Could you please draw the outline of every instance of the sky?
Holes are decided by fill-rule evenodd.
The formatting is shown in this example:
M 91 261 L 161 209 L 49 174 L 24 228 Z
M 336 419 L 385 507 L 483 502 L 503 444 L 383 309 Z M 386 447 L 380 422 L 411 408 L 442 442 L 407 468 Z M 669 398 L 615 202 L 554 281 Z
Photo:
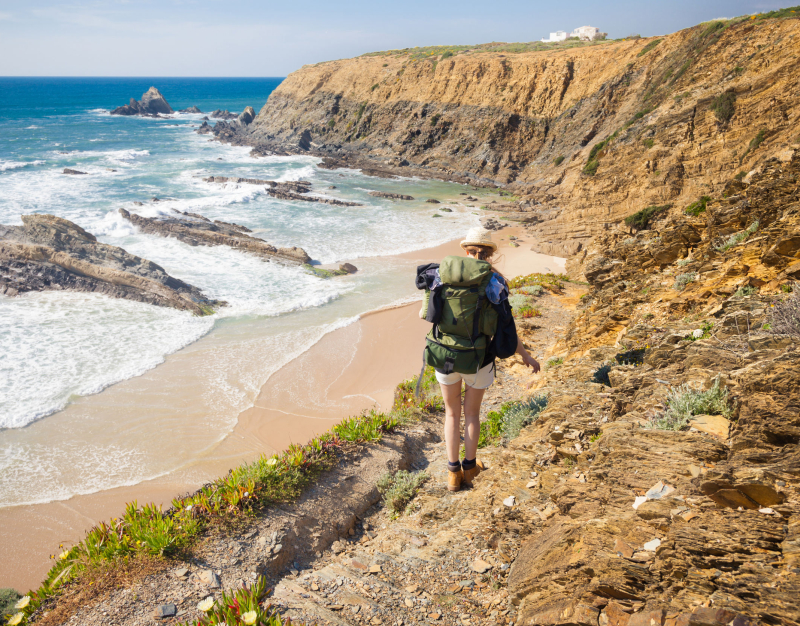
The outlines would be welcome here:
M 430 45 L 483 43 L 492 41 L 525 42 L 547 37 L 549 32 L 591 24 L 615 39 L 633 34 L 648 36 L 667 34 L 711 19 L 755 13 L 792 5 L 796 0 L 575 0 L 405 0 L 398 2 L 359 0 L 226 0 L 0 0 L 0 76 L 284 76 L 305 64 L 360 55 L 372 51 Z

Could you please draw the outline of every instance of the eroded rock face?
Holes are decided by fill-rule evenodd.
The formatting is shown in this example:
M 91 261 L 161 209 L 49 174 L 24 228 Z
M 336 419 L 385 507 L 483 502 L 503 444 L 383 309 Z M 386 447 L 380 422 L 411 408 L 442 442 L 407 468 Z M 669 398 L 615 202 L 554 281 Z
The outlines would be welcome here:
M 210 313 L 224 302 L 207 299 L 200 290 L 167 274 L 164 269 L 154 263 L 131 254 L 120 248 L 98 242 L 95 237 L 72 222 L 54 215 L 22 215 L 23 226 L 0 226 L 0 293 L 10 296 L 31 291 L 62 290 L 91 292 L 189 311 L 200 315 Z
M 678 210 L 664 214 L 634 236 L 621 230 L 599 236 L 570 266 L 583 274 L 593 287 L 555 350 L 566 362 L 548 372 L 533 393 L 548 393 L 551 400 L 534 425 L 512 443 L 512 451 L 532 457 L 539 500 L 553 503 L 558 513 L 543 523 L 543 532 L 524 542 L 507 581 L 521 624 L 662 624 L 796 623 L 800 614 L 800 342 L 789 336 L 772 334 L 770 310 L 785 295 L 781 288 L 794 280 L 787 272 L 800 254 L 793 242 L 800 227 L 800 157 L 788 161 L 773 160 L 728 198 L 708 203 L 708 209 L 695 218 Z M 675 394 L 710 389 L 716 384 L 728 395 L 722 406 L 695 408 L 684 427 L 672 431 L 659 426 Z M 759 227 L 730 247 L 723 245 L 756 221 Z M 597 383 L 597 373 L 604 364 L 609 386 Z
M 128 104 L 117 108 L 111 111 L 111 115 L 121 115 L 128 116 L 135 115 L 152 117 L 156 117 L 160 114 L 169 114 L 174 112 L 164 97 L 155 86 L 146 91 L 139 102 L 132 98 Z
M 653 49 L 643 50 L 656 39 L 629 40 L 559 51 L 504 54 L 474 51 L 443 59 L 414 59 L 404 55 L 373 55 L 307 66 L 289 75 L 271 95 L 254 122 L 234 133 L 220 133 L 219 139 L 253 147 L 255 153 L 305 152 L 329 158 L 328 165 L 364 168 L 376 173 L 436 177 L 462 182 L 510 185 L 521 204 L 533 203 L 539 218 L 534 232 L 546 250 L 570 241 L 573 248 L 629 214 L 647 206 L 672 202 L 685 206 L 710 191 L 717 196 L 736 173 L 753 171 L 768 157 L 785 151 L 798 137 L 800 75 L 794 70 L 800 49 L 800 21 L 793 19 L 738 23 L 719 30 L 705 24 L 663 37 Z M 720 120 L 711 106 L 713 100 L 728 90 L 736 94 L 732 117 Z M 610 139 L 596 155 L 595 173 L 584 173 L 593 147 Z M 748 147 L 762 129 L 764 141 L 756 150 Z
M 278 248 L 262 240 L 246 234 L 251 230 L 239 225 L 218 221 L 212 221 L 200 215 L 175 211 L 175 217 L 169 216 L 154 218 L 148 218 L 133 214 L 123 209 L 119 209 L 120 215 L 132 223 L 143 232 L 168 237 L 174 237 L 193 246 L 199 245 L 210 246 L 224 245 L 254 254 L 266 260 L 298 265 L 309 263 L 311 259 L 301 247 Z

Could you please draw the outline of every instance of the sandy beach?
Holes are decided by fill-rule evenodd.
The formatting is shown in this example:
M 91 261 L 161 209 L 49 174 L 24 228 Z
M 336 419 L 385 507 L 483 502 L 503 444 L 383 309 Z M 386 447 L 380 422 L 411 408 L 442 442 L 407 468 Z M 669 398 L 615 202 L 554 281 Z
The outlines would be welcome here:
M 58 502 L 0 509 L 0 587 L 12 586 L 22 591 L 37 587 L 50 566 L 49 555 L 59 553 L 59 544 L 69 545 L 80 540 L 90 527 L 121 512 L 126 502 L 157 502 L 167 508 L 174 496 L 195 490 L 206 481 L 245 461 L 280 450 L 292 443 L 301 443 L 326 430 L 343 418 L 373 407 L 384 410 L 391 407 L 395 385 L 419 372 L 424 336 L 430 326 L 418 317 L 419 305 L 415 303 L 363 314 L 356 322 L 327 334 L 309 349 L 273 374 L 261 388 L 252 406 L 240 413 L 236 427 L 213 450 L 188 471 L 173 473 L 129 487 L 107 490 Z M 517 248 L 508 246 L 510 235 L 525 236 L 514 227 L 493 235 L 501 247 L 497 268 L 508 277 L 535 272 L 563 271 L 563 259 L 533 253 L 524 242 Z M 386 258 L 388 264 L 394 258 L 421 263 L 439 260 L 445 255 L 461 253 L 457 240 L 439 247 Z

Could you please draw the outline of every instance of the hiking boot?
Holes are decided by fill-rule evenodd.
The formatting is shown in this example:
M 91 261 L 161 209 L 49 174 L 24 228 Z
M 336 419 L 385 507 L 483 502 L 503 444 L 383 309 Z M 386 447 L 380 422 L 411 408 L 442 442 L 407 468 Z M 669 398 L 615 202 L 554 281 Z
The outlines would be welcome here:
M 476 461 L 476 464 L 474 468 L 463 470 L 463 483 L 468 486 L 472 488 L 473 481 L 478 475 L 482 471 L 486 468 L 481 461 Z
M 448 483 L 447 487 L 449 491 L 455 492 L 460 490 L 462 481 L 464 476 L 464 472 L 459 469 L 459 471 L 455 472 L 448 470 Z

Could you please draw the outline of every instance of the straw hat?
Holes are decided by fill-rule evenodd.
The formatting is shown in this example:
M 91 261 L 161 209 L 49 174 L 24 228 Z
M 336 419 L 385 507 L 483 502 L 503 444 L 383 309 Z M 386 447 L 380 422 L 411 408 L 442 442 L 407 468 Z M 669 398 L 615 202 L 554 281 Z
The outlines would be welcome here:
M 490 247 L 493 251 L 497 251 L 497 244 L 492 241 L 490 232 L 484 228 L 478 227 L 469 230 L 465 239 L 460 244 L 462 248 L 466 248 L 468 246 L 477 246 Z

